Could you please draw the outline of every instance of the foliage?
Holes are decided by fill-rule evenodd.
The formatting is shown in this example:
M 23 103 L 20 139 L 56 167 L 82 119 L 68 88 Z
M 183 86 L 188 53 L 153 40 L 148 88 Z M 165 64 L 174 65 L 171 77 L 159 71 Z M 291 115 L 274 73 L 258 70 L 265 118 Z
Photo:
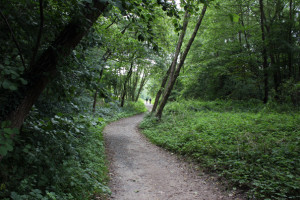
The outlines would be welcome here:
M 146 108 L 143 100 L 141 99 L 140 99 L 136 102 L 129 102 L 131 101 L 127 102 L 126 108 L 127 106 L 126 110 L 131 111 L 131 112 L 134 111 L 134 113 L 142 113 L 147 111 L 147 108 Z
M 299 96 L 300 89 L 294 86 L 300 81 L 300 69 L 298 64 L 299 58 L 299 41 L 297 41 L 300 31 L 298 10 L 300 5 L 299 2 L 293 0 L 273 1 L 264 1 L 263 6 L 265 10 L 265 35 L 266 41 L 262 41 L 260 25 L 260 20 L 261 14 L 259 8 L 258 2 L 247 1 L 243 0 L 233 1 L 223 1 L 215 0 L 215 5 L 210 8 L 206 15 L 201 33 L 197 38 L 187 59 L 185 73 L 180 76 L 185 86 L 181 96 L 189 98 L 199 98 L 208 100 L 223 99 L 228 99 L 245 100 L 253 98 L 262 100 L 265 95 L 264 93 L 267 89 L 269 99 L 276 99 L 279 103 L 290 102 L 296 105 L 300 103 Z M 265 71 L 262 66 L 262 50 L 265 46 L 267 50 L 267 61 L 268 67 Z
M 142 101 L 135 103 L 130 100 L 137 101 L 146 82 L 151 78 L 148 95 L 153 97 L 159 88 L 161 80 L 171 63 L 178 33 L 182 29 L 181 24 L 183 9 L 190 12 L 192 25 L 199 13 L 199 3 L 210 4 L 201 30 L 196 39 L 170 99 L 175 101 L 178 97 L 212 99 L 254 99 L 247 103 L 233 102 L 183 102 L 187 105 L 169 104 L 163 124 L 158 124 L 153 118 L 148 118 L 143 125 L 155 133 L 154 127 L 159 127 L 168 133 L 174 128 L 174 133 L 154 137 L 156 142 L 178 152 L 192 156 L 238 185 L 249 188 L 249 194 L 261 198 L 265 195 L 271 198 L 284 198 L 284 194 L 294 198 L 299 189 L 296 185 L 300 180 L 291 169 L 299 171 L 298 161 L 293 155 L 299 156 L 297 122 L 298 112 L 293 112 L 287 102 L 299 105 L 300 92 L 299 43 L 299 2 L 294 0 L 264 1 L 265 13 L 260 12 L 258 2 L 244 0 L 230 1 L 180 1 L 181 11 L 174 1 L 117 0 L 113 1 L 101 0 L 12 0 L 8 1 L 0 0 L 0 119 L 1 123 L 0 136 L 0 197 L 17 199 L 90 199 L 95 195 L 108 193 L 104 151 L 100 131 L 106 122 L 145 111 Z M 261 40 L 260 19 L 264 13 L 266 41 Z M 267 69 L 263 68 L 261 54 L 263 48 L 267 48 Z M 266 106 L 256 101 L 263 99 L 267 89 L 271 100 Z M 119 108 L 119 103 L 126 96 L 125 108 Z M 30 109 L 34 105 L 24 125 L 20 128 Z M 8 128 L 15 122 L 19 130 Z M 96 22 L 92 17 L 101 14 Z M 91 21 L 95 22 L 92 28 L 88 27 Z M 91 9 L 97 5 L 104 9 Z M 279 106 L 273 102 L 286 103 Z M 14 115 L 15 111 L 20 111 L 20 115 Z M 193 31 L 187 29 L 187 36 Z M 246 169 L 238 166 L 251 166 Z M 172 123 L 167 120 L 177 120 Z M 267 182 L 267 176 L 272 182 Z
M 8 128 L 10 123 L 5 121 L 11 111 L 17 108 L 34 84 L 29 81 L 41 77 L 36 74 L 27 75 L 34 71 L 36 61 L 43 60 L 44 53 L 53 50 L 54 54 L 49 57 L 52 61 L 57 55 L 57 49 L 53 49 L 60 36 L 67 34 L 71 37 L 77 31 L 68 32 L 68 28 L 75 21 L 77 25 L 90 23 L 85 21 L 96 1 L 84 1 L 78 0 L 64 1 L 41 0 L 43 1 L 28 0 L 17 1 L 13 0 L 1 3 L 0 76 L 0 119 L 1 123 L 0 138 L 0 199 L 88 199 L 105 196 L 110 193 L 107 183 L 108 179 L 106 162 L 102 134 L 102 130 L 107 122 L 145 111 L 145 106 L 140 102 L 126 102 L 125 107 L 120 109 L 116 96 L 120 93 L 123 82 L 123 76 L 119 68 L 127 69 L 133 53 L 138 51 L 140 68 L 146 68 L 149 62 L 142 58 L 155 54 L 154 48 L 158 48 L 153 37 L 156 31 L 152 32 L 148 21 L 156 19 L 149 11 L 155 8 L 152 2 L 146 1 L 107 1 L 109 5 L 90 31 L 84 31 L 86 35 L 77 46 L 78 41 L 72 41 L 64 51 L 70 52 L 70 56 L 65 56 L 54 64 L 55 75 L 51 77 L 51 81 L 39 96 L 38 100 L 34 100 L 34 106 L 20 131 Z M 96 105 L 95 112 L 91 113 L 94 101 Z M 48 72 L 43 69 L 42 75 L 48 76 Z M 125 29 L 130 29 L 130 33 L 123 34 Z M 108 61 L 109 54 L 114 61 Z M 89 27 L 81 27 L 80 31 L 84 30 Z M 96 100 L 104 102 L 96 104 Z M 117 92 L 114 96 L 114 88 Z M 119 65 L 118 61 L 124 62 Z M 115 88 L 114 82 L 118 83 Z M 101 3 L 106 1 L 97 1 Z
M 248 191 L 249 198 L 266 199 L 298 199 L 300 190 L 300 159 L 300 140 L 299 136 L 300 124 L 300 115 L 299 111 L 293 111 L 293 108 L 285 105 L 276 105 L 272 104 L 264 105 L 255 101 L 244 102 L 236 101 L 225 101 L 203 102 L 202 101 L 185 101 L 173 102 L 167 105 L 162 121 L 158 122 L 154 117 L 148 116 L 140 125 L 144 133 L 153 142 L 167 149 L 181 154 L 190 156 L 208 171 L 216 172 L 221 177 L 223 177 L 234 185 L 238 186 Z
M 17 200 L 18 199 L 34 200 L 39 199 L 61 199 L 65 200 L 70 199 L 90 199 L 97 196 L 103 197 L 111 192 L 107 186 L 108 178 L 108 171 L 102 135 L 102 130 L 107 122 L 138 113 L 142 112 L 146 109 L 143 103 L 140 101 L 136 103 L 128 103 L 128 106 L 121 108 L 111 102 L 102 107 L 98 107 L 94 116 L 86 112 L 82 112 L 76 115 L 65 113 L 58 113 L 51 117 L 45 117 L 41 115 L 39 110 L 34 109 L 25 123 L 21 133 L 17 138 L 14 150 L 6 155 L 1 162 L 0 171 L 1 182 L 0 197 L 2 199 L 9 198 Z
M 0 129 L 0 156 L 5 156 L 8 152 L 13 150 L 14 141 L 12 137 L 20 132 L 16 129 L 12 128 L 7 128 L 9 124 L 9 122 L 2 122 Z
M 63 116 L 63 114 L 59 114 L 49 119 L 39 119 L 38 111 L 30 115 L 30 117 L 24 126 L 23 133 L 17 140 L 15 150 L 5 157 L 2 162 L 1 169 L 2 184 L 6 188 L 0 192 L 2 198 L 10 196 L 13 199 L 89 199 L 94 193 L 106 193 L 109 191 L 106 185 L 107 181 L 107 172 L 104 154 L 104 149 L 102 141 L 100 129 L 95 121 L 93 122 L 90 117 L 82 115 L 77 118 Z M 95 122 L 95 126 L 91 125 Z

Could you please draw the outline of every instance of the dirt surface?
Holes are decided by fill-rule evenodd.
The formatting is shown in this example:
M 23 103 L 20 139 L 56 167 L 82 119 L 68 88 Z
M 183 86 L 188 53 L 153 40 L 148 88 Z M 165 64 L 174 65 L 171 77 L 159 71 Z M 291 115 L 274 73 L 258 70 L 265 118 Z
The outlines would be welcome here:
M 109 159 L 111 163 L 110 169 L 111 181 L 110 186 L 112 193 L 110 199 L 115 200 L 165 200 L 169 199 L 176 200 L 195 200 L 232 199 L 240 199 L 235 197 L 232 193 L 219 191 L 218 182 L 211 181 L 209 176 L 203 174 L 199 176 L 199 172 L 189 164 L 179 159 L 174 155 L 150 143 L 138 130 L 137 126 L 142 120 L 144 115 L 141 114 L 114 122 L 110 124 L 105 128 L 104 133 L 105 141 Z

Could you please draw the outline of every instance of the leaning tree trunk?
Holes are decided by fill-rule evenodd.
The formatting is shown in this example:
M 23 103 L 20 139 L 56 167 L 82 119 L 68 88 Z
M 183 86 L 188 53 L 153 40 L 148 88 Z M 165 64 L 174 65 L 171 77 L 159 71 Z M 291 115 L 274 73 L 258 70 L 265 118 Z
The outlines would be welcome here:
M 189 16 L 190 16 L 188 13 L 188 9 L 186 9 L 183 22 L 183 26 L 181 34 L 179 38 L 175 52 L 174 58 L 171 65 L 170 72 L 169 81 L 169 85 L 171 84 L 175 71 L 177 64 L 178 57 L 180 53 L 181 47 L 182 46 L 186 31 L 189 20 Z
M 56 65 L 61 61 L 70 54 L 71 50 L 74 49 L 93 24 L 103 12 L 107 8 L 108 4 L 102 1 L 94 0 L 92 4 L 86 4 L 82 10 L 83 16 L 79 19 L 78 17 L 71 20 L 62 31 L 51 45 L 43 52 L 38 60 L 31 67 L 24 75 L 24 79 L 28 80 L 28 84 L 17 92 L 23 94 L 19 99 L 19 103 L 14 109 L 10 110 L 8 115 L 4 119 L 12 122 L 11 123 L 10 128 L 16 128 L 20 129 L 25 119 L 33 105 L 36 101 L 52 78 L 55 77 L 57 70 Z
M 207 8 L 207 5 L 204 5 L 200 16 L 195 27 L 192 35 L 182 56 L 179 63 L 177 68 L 172 79 L 172 80 L 166 89 L 165 95 L 164 95 L 159 107 L 156 113 L 156 117 L 161 118 L 163 110 L 171 93 L 172 90 L 177 78 L 179 75 L 181 68 L 184 64 L 184 62 L 190 49 L 193 42 L 196 36 L 203 19 Z
M 144 73 L 144 76 L 142 78 L 138 92 L 136 96 L 135 102 L 137 102 L 139 98 L 141 92 L 147 81 L 147 77 Z
M 168 77 L 170 77 L 169 80 L 169 85 L 171 84 L 173 75 L 174 75 L 175 70 L 177 63 L 178 58 L 181 48 L 185 35 L 189 19 L 188 21 L 189 16 L 188 11 L 189 10 L 186 10 L 184 18 L 183 23 L 182 31 L 180 36 L 176 47 L 176 51 L 173 59 L 171 64 L 162 81 L 161 86 L 156 95 L 155 101 L 152 109 L 151 113 L 154 113 L 155 112 L 160 98 L 163 91 L 168 80 Z
M 161 86 L 156 95 L 154 104 L 153 105 L 151 113 L 154 113 L 155 112 L 158 105 L 159 101 L 160 98 L 166 83 L 170 74 L 171 69 L 172 65 L 173 64 L 171 64 L 162 81 Z

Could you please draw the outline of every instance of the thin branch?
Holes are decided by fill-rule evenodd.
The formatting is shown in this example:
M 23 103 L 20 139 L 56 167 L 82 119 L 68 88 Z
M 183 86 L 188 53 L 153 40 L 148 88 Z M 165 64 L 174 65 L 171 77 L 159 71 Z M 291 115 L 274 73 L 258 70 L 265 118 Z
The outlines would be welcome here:
M 119 17 L 115 17 L 111 24 L 106 27 L 105 29 L 107 29 L 115 23 L 118 18 Z
M 24 59 L 19 45 L 10 26 L 6 18 L 3 14 L 0 8 L 0 12 L 1 16 L 5 22 L 9 30 L 13 40 L 19 52 L 20 57 L 24 68 L 26 68 Z
M 35 47 L 33 52 L 33 56 L 31 60 L 31 66 L 35 61 L 35 60 L 40 44 L 42 34 L 43 30 L 44 22 L 43 5 L 43 0 L 39 0 L 39 4 L 40 16 L 40 24 L 39 31 Z
M 126 30 L 132 23 L 131 21 L 129 24 L 127 24 L 121 32 L 121 34 L 124 34 Z

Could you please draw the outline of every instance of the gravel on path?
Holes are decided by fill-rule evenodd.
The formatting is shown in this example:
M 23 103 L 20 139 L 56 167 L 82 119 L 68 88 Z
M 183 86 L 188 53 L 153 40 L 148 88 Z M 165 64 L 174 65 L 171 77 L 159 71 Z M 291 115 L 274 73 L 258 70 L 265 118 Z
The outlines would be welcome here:
M 199 173 L 188 163 L 183 161 L 176 156 L 150 143 L 139 131 L 137 127 L 142 120 L 144 115 L 140 114 L 135 116 L 119 120 L 108 125 L 104 130 L 104 135 L 109 161 L 110 159 L 110 174 L 111 178 L 110 187 L 112 191 L 111 200 L 218 200 L 237 199 L 231 193 L 221 191 L 218 186 L 218 182 L 211 181 L 208 175 L 199 176 Z

